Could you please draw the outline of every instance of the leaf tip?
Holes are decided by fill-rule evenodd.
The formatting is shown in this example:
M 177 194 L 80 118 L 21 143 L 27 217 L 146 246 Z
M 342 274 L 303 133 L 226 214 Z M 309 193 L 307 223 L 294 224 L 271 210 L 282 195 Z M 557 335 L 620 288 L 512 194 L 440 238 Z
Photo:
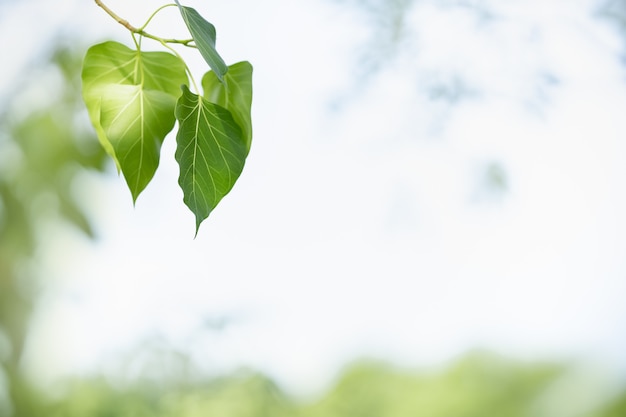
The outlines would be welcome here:
M 197 238 L 199 230 L 199 228 L 204 219 L 197 216 L 196 217 L 196 225 L 194 237 L 194 241 Z

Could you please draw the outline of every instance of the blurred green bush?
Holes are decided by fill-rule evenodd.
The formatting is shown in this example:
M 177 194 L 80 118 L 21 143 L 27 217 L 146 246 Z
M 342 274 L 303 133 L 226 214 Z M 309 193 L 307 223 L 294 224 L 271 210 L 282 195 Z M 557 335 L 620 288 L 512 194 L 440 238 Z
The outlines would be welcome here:
M 24 71 L 23 78 L 14 82 L 14 88 L 0 103 L 0 372 L 0 414 L 35 415 L 37 397 L 23 378 L 20 368 L 32 310 L 38 294 L 38 280 L 31 265 L 39 242 L 44 236 L 43 230 L 52 223 L 63 222 L 74 225 L 89 236 L 93 236 L 93 229 L 74 189 L 77 177 L 89 170 L 103 171 L 106 160 L 97 140 L 86 122 L 82 123 L 83 106 L 80 96 L 79 72 L 81 67 L 80 58 L 68 49 L 59 47 L 29 70 Z
M 474 353 L 466 356 L 447 368 L 434 371 L 412 371 L 387 365 L 381 362 L 360 362 L 347 368 L 329 391 L 316 400 L 295 399 L 264 376 L 250 372 L 241 372 L 232 376 L 191 383 L 176 381 L 156 387 L 142 382 L 119 389 L 101 379 L 74 381 L 68 388 L 64 397 L 50 405 L 45 415 L 57 417 L 104 417 L 117 416 L 192 417 L 218 416 L 223 417 L 437 417 L 566 417 L 616 417 L 626 415 L 626 393 L 624 389 L 607 398 L 605 392 L 589 392 L 589 384 L 579 383 L 579 375 L 572 377 L 573 366 L 546 364 L 525 364 L 484 353 Z M 581 396 L 587 398 L 587 403 L 579 401 Z

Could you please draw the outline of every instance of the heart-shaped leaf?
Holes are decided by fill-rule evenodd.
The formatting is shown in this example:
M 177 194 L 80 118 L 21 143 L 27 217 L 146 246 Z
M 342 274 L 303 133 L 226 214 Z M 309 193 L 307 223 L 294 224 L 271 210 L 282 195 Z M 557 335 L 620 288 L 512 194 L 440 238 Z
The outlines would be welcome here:
M 82 75 L 83 85 L 83 97 L 88 109 L 92 123 L 104 148 L 113 158 L 125 177 L 134 201 L 152 179 L 159 163 L 161 145 L 165 137 L 172 129 L 175 123 L 175 108 L 177 99 L 180 95 L 180 85 L 188 82 L 184 62 L 173 54 L 162 52 L 144 52 L 133 50 L 116 42 L 107 42 L 91 47 L 85 56 Z
M 216 74 L 219 80 L 222 81 L 224 76 L 228 70 L 227 66 L 216 50 L 216 31 L 214 26 L 203 18 L 195 9 L 181 5 L 178 0 L 174 0 L 178 6 L 184 21 L 189 30 L 192 37 L 199 51 L 209 66 Z
M 228 110 L 201 97 L 190 92 L 185 84 L 182 88 L 183 93 L 179 99 L 176 108 L 176 117 L 180 123 L 177 135 L 177 147 L 175 156 L 180 168 L 179 184 L 183 191 L 185 203 L 194 214 L 196 219 L 196 235 L 202 221 L 207 217 L 220 201 L 232 188 L 242 171 L 247 153 L 247 148 L 241 130 Z
M 229 110 L 242 131 L 248 151 L 251 145 L 252 135 L 251 109 L 252 99 L 252 77 L 253 69 L 251 64 L 247 61 L 243 61 L 230 66 L 223 82 L 220 82 L 214 71 L 210 71 L 205 74 L 202 80 L 202 84 L 204 92 L 204 96 L 208 101 L 219 105 Z

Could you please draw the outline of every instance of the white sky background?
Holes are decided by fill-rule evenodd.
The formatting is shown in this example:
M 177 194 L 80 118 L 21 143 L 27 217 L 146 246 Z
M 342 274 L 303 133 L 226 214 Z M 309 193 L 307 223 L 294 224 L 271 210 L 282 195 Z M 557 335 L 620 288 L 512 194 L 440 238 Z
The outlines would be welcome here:
M 626 139 L 626 78 L 620 61 L 623 39 L 609 24 L 592 17 L 594 1 L 491 1 L 488 6 L 495 19 L 481 20 L 467 8 L 437 6 L 435 1 L 417 2 L 408 15 L 404 49 L 362 86 L 357 79 L 359 55 L 369 36 L 366 14 L 327 1 L 247 1 L 209 2 L 186 1 L 217 26 L 218 49 L 229 64 L 246 59 L 254 64 L 253 146 L 241 179 L 193 238 L 194 222 L 178 188 L 173 134 L 164 143 L 160 171 L 134 207 L 124 181 L 114 176 L 86 179 L 80 196 L 93 211 L 100 238 L 92 243 L 66 231 L 41 255 L 49 288 L 38 313 L 31 345 L 31 366 L 38 373 L 53 375 L 100 368 L 115 355 L 156 334 L 189 351 L 210 371 L 248 365 L 269 373 L 291 389 L 308 389 L 324 383 L 342 364 L 362 356 L 375 356 L 414 366 L 442 362 L 473 348 L 486 348 L 521 358 L 585 358 L 626 369 Z M 56 27 L 81 30 L 80 39 L 88 44 L 112 37 L 128 43 L 130 36 L 91 1 L 23 2 L 10 8 L 0 3 L 0 37 L 21 40 L 9 46 L 14 59 L 2 66 L 2 92 L 20 70 L 19 54 L 36 53 L 40 39 Z M 137 26 L 163 2 L 108 0 L 107 5 Z M 502 194 L 483 193 L 479 169 L 491 161 L 502 164 L 509 188 Z M 472 94 L 452 105 L 429 98 L 429 88 L 450 89 L 458 79 Z M 155 20 L 150 32 L 184 36 L 174 8 Z M 223 333 L 198 334 L 204 319 L 225 316 L 233 318 Z M 199 81 L 204 68 L 199 58 L 191 57 Z

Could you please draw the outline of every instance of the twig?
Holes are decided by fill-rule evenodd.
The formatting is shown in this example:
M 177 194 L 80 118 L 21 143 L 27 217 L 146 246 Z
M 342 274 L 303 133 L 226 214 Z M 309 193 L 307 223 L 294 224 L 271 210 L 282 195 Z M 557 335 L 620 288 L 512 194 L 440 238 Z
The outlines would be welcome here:
M 176 39 L 165 39 L 151 34 L 130 24 L 127 20 L 124 19 L 119 16 L 109 8 L 100 0 L 95 0 L 95 3 L 100 7 L 115 20 L 130 31 L 141 36 L 149 38 L 157 41 L 161 43 L 170 43 L 181 44 L 185 46 L 191 47 L 195 47 L 195 45 L 191 45 L 194 39 L 186 39 L 182 40 Z

